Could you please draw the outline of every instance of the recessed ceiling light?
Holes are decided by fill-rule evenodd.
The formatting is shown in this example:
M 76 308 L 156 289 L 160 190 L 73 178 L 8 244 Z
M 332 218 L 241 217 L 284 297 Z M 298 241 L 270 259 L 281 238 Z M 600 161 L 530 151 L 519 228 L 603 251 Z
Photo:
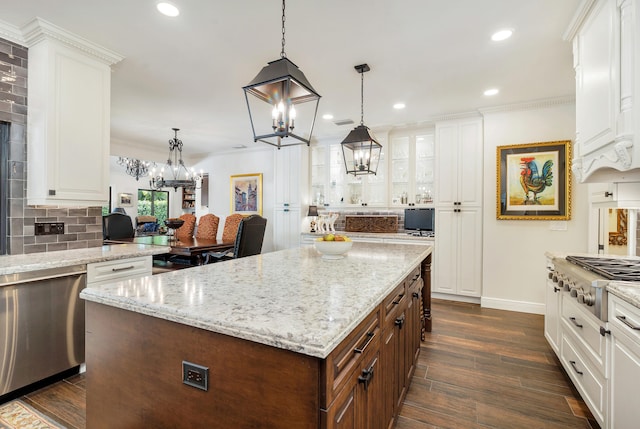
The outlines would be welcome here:
M 322 119 L 329 120 L 333 119 L 334 116 L 331 114 L 324 114 L 322 117 L 324 118 Z
M 499 90 L 495 88 L 491 88 L 484 91 L 484 95 L 487 96 L 491 96 L 495 95 L 499 93 Z
M 406 107 L 404 103 L 397 103 L 393 105 L 393 108 L 398 110 L 403 109 Z
M 490 38 L 494 41 L 502 41 L 507 39 L 511 37 L 513 33 L 513 29 L 503 29 L 494 33 Z
M 180 12 L 176 6 L 170 3 L 166 2 L 159 2 L 161 3 L 157 3 L 157 10 L 161 13 L 165 15 L 170 17 L 174 17 L 178 16 Z

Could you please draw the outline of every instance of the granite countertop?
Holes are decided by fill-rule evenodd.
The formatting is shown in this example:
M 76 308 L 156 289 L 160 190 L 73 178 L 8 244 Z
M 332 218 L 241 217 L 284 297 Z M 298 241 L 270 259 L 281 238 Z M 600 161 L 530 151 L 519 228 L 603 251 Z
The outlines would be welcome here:
M 434 237 L 418 236 L 412 235 L 408 233 L 380 233 L 358 232 L 335 231 L 334 234 L 338 234 L 345 235 L 351 238 L 371 238 L 394 239 L 411 240 L 432 242 L 436 239 Z M 314 238 L 321 237 L 326 233 L 302 233 L 303 236 L 314 237 Z
M 607 291 L 612 294 L 637 307 L 640 308 L 640 284 L 635 282 L 610 282 L 607 286 Z
M 0 256 L 0 275 L 11 274 L 54 268 L 130 258 L 142 256 L 147 256 L 166 253 L 170 252 L 170 247 L 132 244 L 117 244 L 90 248 L 38 253 L 15 255 L 8 255 Z
M 433 247 L 408 244 L 362 243 L 354 242 L 352 248 L 342 260 L 324 260 L 311 245 L 171 272 L 144 278 L 83 289 L 80 296 L 87 300 L 191 326 L 317 357 L 324 358 L 417 266 L 431 253 Z

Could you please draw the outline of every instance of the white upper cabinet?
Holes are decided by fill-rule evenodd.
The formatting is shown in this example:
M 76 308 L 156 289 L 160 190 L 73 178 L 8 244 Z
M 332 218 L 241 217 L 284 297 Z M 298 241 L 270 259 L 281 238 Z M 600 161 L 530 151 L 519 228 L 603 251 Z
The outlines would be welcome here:
M 314 144 L 311 148 L 311 204 L 332 208 L 365 206 L 370 207 L 381 207 L 387 205 L 387 158 L 386 135 L 382 133 L 374 133 L 377 139 L 383 147 L 376 175 L 363 175 L 359 176 L 347 175 L 342 150 L 340 143 L 321 142 Z
M 114 53 L 77 37 L 40 19 L 36 19 L 26 26 L 26 36 L 28 47 L 29 74 L 28 83 L 28 165 L 27 199 L 29 205 L 54 205 L 69 206 L 106 204 L 109 199 L 110 94 L 111 65 L 123 58 Z
M 434 174 L 435 164 L 435 147 L 433 131 L 419 131 L 417 132 L 405 133 L 391 137 L 391 141 L 389 149 L 390 157 L 390 180 L 391 206 L 421 205 L 433 203 Z
M 617 182 L 640 181 L 640 146 L 637 141 L 637 135 L 640 131 L 640 109 L 636 106 L 640 89 L 640 79 L 638 63 L 640 58 L 636 32 L 639 27 L 638 0 L 589 0 L 582 3 L 566 36 L 573 39 L 574 66 L 576 77 L 576 138 L 572 170 L 579 182 Z
M 471 118 L 470 119 L 442 122 L 436 124 L 436 182 L 435 205 L 482 206 L 482 164 L 483 155 L 482 118 Z

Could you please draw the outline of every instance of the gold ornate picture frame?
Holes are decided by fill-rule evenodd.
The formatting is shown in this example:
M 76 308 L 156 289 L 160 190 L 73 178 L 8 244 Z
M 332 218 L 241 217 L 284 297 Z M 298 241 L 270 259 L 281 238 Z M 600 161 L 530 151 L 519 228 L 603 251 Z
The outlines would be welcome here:
M 503 146 L 497 147 L 497 219 L 504 220 L 571 220 L 571 140 L 546 142 Z
M 257 214 L 262 215 L 262 173 L 252 174 L 232 175 L 230 181 L 231 209 L 231 213 L 237 213 L 245 215 Z

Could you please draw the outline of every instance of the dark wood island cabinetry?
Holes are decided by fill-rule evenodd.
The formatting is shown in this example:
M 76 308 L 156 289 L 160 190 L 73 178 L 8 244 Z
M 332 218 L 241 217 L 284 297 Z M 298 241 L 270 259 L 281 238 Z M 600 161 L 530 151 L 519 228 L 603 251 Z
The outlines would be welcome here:
M 402 251 L 403 257 L 391 256 L 398 264 L 390 263 L 402 276 L 383 276 L 382 265 L 371 276 L 389 284 L 353 292 L 361 298 L 343 295 L 352 285 L 342 283 L 326 286 L 306 304 L 306 292 L 295 288 L 285 293 L 255 289 L 255 285 L 236 283 L 240 295 L 249 301 L 243 309 L 248 325 L 256 324 L 251 333 L 244 332 L 230 320 L 215 331 L 225 316 L 202 316 L 216 310 L 216 305 L 199 313 L 195 308 L 209 305 L 209 301 L 198 297 L 202 285 L 194 286 L 196 278 L 216 289 L 216 278 L 238 269 L 274 263 L 283 251 L 245 259 L 244 265 L 237 261 L 192 269 L 195 277 L 183 279 L 180 300 L 193 300 L 188 313 L 171 306 L 171 282 L 178 283 L 176 272 L 85 292 L 87 321 L 87 426 L 93 429 L 119 427 L 296 428 L 387 428 L 392 426 L 409 384 L 419 350 L 423 318 L 422 299 L 423 282 L 420 273 L 430 261 L 430 246 L 379 245 L 354 243 L 352 262 L 358 264 L 358 248 L 366 255 L 376 246 Z M 308 341 L 302 345 L 295 337 L 305 329 L 282 327 L 282 334 L 275 327 L 295 322 L 297 317 L 309 317 L 309 312 L 316 312 L 317 333 L 331 331 L 334 323 L 340 323 L 340 329 L 326 337 L 317 338 L 315 333 L 301 334 Z M 207 390 L 200 390 L 182 382 L 183 360 L 209 369 Z M 248 310 L 254 299 L 272 299 L 285 295 L 292 312 L 253 314 Z M 296 263 L 304 271 L 305 261 L 311 264 L 313 273 L 327 268 L 327 261 L 320 261 L 311 247 Z M 314 309 L 306 306 L 317 300 L 335 308 Z M 368 303 L 364 302 L 371 290 L 386 291 Z M 350 309 L 351 298 L 362 303 L 360 308 Z M 278 320 L 261 323 L 266 314 Z M 297 307 L 307 315 L 295 317 Z M 262 283 L 270 276 L 262 270 Z M 225 294 L 225 285 L 217 293 Z M 363 315 L 356 314 L 366 307 Z

